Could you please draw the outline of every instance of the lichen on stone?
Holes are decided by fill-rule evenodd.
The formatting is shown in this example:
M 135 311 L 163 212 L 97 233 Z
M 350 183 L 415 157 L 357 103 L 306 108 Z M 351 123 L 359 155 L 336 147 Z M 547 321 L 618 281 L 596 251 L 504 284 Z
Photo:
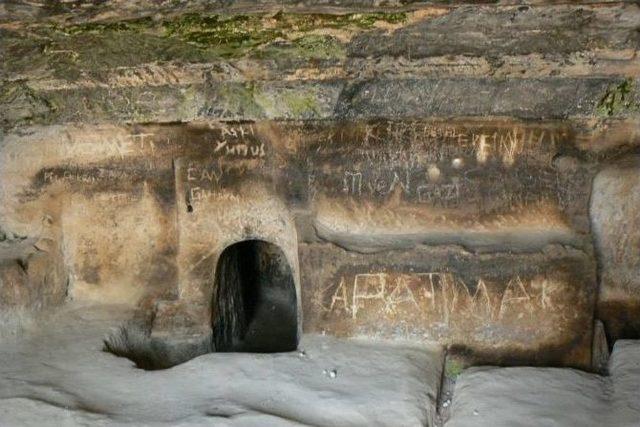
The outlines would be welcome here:
M 34 120 L 47 116 L 54 108 L 50 102 L 36 94 L 24 81 L 15 81 L 11 82 L 0 82 L 0 125 L 6 127 L 12 124 L 29 123 Z
M 406 18 L 406 13 L 377 13 L 334 15 L 326 14 L 300 14 L 278 13 L 274 15 L 218 15 L 204 16 L 190 14 L 162 23 L 167 36 L 175 37 L 204 49 L 215 48 L 220 49 L 223 56 L 237 56 L 245 54 L 263 56 L 269 53 L 276 53 L 280 47 L 285 51 L 291 46 L 304 57 L 323 57 L 344 56 L 344 49 L 335 38 L 325 35 L 310 34 L 314 31 L 322 29 L 345 29 L 356 31 L 374 28 L 376 23 L 383 22 L 395 24 L 403 22 Z
M 227 118 L 236 118 L 245 116 L 252 117 L 263 117 L 264 113 L 261 107 L 256 103 L 255 98 L 256 87 L 253 82 L 242 83 L 236 82 L 232 82 L 217 86 L 212 89 L 211 97 L 211 101 L 201 113 L 208 115 L 212 115 L 221 116 Z
M 69 35 L 90 33 L 101 34 L 112 32 L 117 32 L 134 31 L 138 32 L 152 29 L 155 25 L 154 21 L 150 18 L 146 17 L 132 20 L 109 22 L 90 22 L 79 24 L 65 26 L 61 25 L 51 25 L 55 30 L 63 32 Z
M 400 25 L 408 19 L 406 13 L 299 14 L 279 12 L 275 14 L 215 14 L 211 15 L 187 14 L 159 19 L 148 17 L 116 21 L 85 22 L 77 24 L 47 23 L 0 30 L 4 45 L 5 59 L 0 67 L 0 72 L 44 80 L 52 78 L 64 81 L 107 82 L 113 69 L 139 66 L 144 64 L 173 62 L 186 63 L 206 63 L 224 59 L 245 58 L 271 60 L 278 62 L 320 60 L 341 60 L 347 55 L 347 45 L 353 36 L 376 28 Z
M 609 88 L 597 105 L 597 111 L 599 115 L 608 117 L 638 110 L 639 108 L 638 104 L 634 102 L 634 97 L 633 95 L 635 90 L 633 80 L 627 79 L 620 83 Z
M 104 36 L 114 36 L 119 33 L 143 34 L 183 41 L 204 50 L 212 50 L 224 57 L 235 57 L 259 52 L 260 48 L 284 41 L 288 41 L 308 56 L 317 47 L 320 56 L 327 56 L 334 52 L 343 53 L 335 39 L 309 34 L 314 31 L 324 29 L 343 29 L 355 32 L 374 28 L 377 23 L 399 24 L 405 21 L 407 17 L 405 13 L 356 13 L 339 15 L 325 14 L 296 14 L 280 12 L 274 15 L 259 14 L 211 15 L 188 14 L 158 22 L 148 18 L 114 22 L 93 22 L 67 26 L 53 25 L 50 29 L 70 36 L 81 34 L 90 34 Z
M 284 95 L 284 99 L 290 112 L 293 117 L 299 117 L 307 115 L 313 115 L 311 116 L 319 115 L 319 111 L 320 109 L 317 104 L 318 102 L 314 93 L 301 93 L 289 92 Z
M 204 16 L 189 14 L 172 21 L 162 23 L 167 36 L 177 37 L 200 47 L 226 47 L 228 54 L 232 54 L 234 50 L 252 48 L 284 36 L 282 29 L 264 26 L 262 17 L 258 15 L 235 15 L 226 17 L 221 15 Z
M 275 42 L 255 52 L 254 55 L 257 58 L 286 58 L 288 57 L 302 59 L 340 59 L 346 56 L 346 46 L 334 37 L 327 35 L 310 34 L 288 41 Z

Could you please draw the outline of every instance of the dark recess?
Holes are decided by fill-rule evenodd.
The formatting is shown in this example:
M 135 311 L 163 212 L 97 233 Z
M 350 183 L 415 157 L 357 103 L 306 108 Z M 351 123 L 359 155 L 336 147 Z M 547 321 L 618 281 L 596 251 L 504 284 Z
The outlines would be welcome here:
M 216 351 L 225 352 L 256 352 L 260 353 L 294 351 L 298 346 L 297 304 L 295 284 L 290 266 L 282 250 L 273 244 L 259 240 L 247 240 L 228 246 L 221 255 L 216 270 L 212 308 L 213 341 Z

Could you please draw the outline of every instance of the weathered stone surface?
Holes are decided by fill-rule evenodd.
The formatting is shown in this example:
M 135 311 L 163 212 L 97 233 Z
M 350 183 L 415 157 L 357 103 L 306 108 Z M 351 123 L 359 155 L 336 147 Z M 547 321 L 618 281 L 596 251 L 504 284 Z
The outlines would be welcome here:
M 627 162 L 606 167 L 595 177 L 591 205 L 591 218 L 599 261 L 600 293 L 598 308 L 598 317 L 603 320 L 608 334 L 611 340 L 640 336 L 640 159 L 631 157 Z
M 48 424 L 72 426 L 85 425 L 99 426 L 160 424 L 189 426 L 218 425 L 241 426 L 326 425 L 338 423 L 345 425 L 377 425 L 382 427 L 411 426 L 434 426 L 435 408 L 441 377 L 443 353 L 439 347 L 430 345 L 369 343 L 309 335 L 304 337 L 301 347 L 305 351 L 275 354 L 208 354 L 168 370 L 148 372 L 135 368 L 132 362 L 102 351 L 102 337 L 132 314 L 121 306 L 86 306 L 72 304 L 57 312 L 37 335 L 32 335 L 14 344 L 0 346 L 0 421 L 5 425 L 34 426 Z M 327 369 L 338 369 L 335 379 L 322 372 Z
M 565 167 L 554 159 L 557 153 L 567 150 L 571 139 L 568 129 L 477 123 L 456 124 L 440 122 L 385 122 L 358 124 L 349 129 L 316 127 L 309 137 L 303 138 L 309 145 L 307 157 L 309 197 L 315 213 L 314 226 L 319 236 L 349 249 L 367 252 L 412 247 L 418 244 L 456 244 L 475 251 L 535 251 L 552 242 L 581 246 L 579 234 L 589 232 L 586 218 L 591 172 L 573 158 L 574 167 Z
M 294 86 L 271 82 L 254 85 L 231 82 L 182 86 L 168 85 L 147 87 L 95 88 L 36 92 L 32 95 L 41 105 L 52 105 L 51 111 L 40 108 L 34 113 L 24 113 L 10 121 L 12 116 L 6 115 L 5 123 L 9 126 L 26 122 L 44 124 L 62 123 L 139 122 L 163 122 L 188 121 L 205 118 L 235 120 L 285 119 L 394 118 L 513 116 L 518 119 L 577 119 L 602 116 L 602 101 L 612 89 L 627 81 L 621 78 L 583 79 L 561 79 L 553 78 L 497 81 L 480 78 L 460 79 L 412 79 L 398 80 L 377 79 L 350 83 L 343 81 L 321 82 L 306 82 Z M 622 116 L 635 114 L 638 96 L 635 90 L 630 95 L 630 107 L 612 109 L 611 115 Z M 25 101 L 17 98 L 6 106 L 20 111 Z M 638 81 L 631 81 L 630 87 L 638 87 Z
M 48 239 L 39 240 L 31 238 L 12 242 L 0 241 L 0 310 L 7 315 L 34 312 L 59 305 L 64 302 L 67 295 L 68 278 L 62 255 L 55 241 Z M 8 322 L 7 316 L 2 316 L 2 322 Z
M 73 292 L 75 296 L 84 299 L 101 299 L 105 297 L 114 302 L 124 302 L 139 299 L 144 293 L 144 289 L 152 287 L 155 295 L 169 297 L 175 293 L 173 286 L 177 276 L 175 261 L 175 238 L 174 211 L 164 209 L 145 184 L 132 184 L 129 191 L 99 191 L 93 194 L 74 194 L 67 198 L 61 213 L 63 230 L 66 240 L 66 255 L 71 259 L 70 272 L 73 276 Z M 107 176 L 103 174 L 88 172 L 86 176 Z M 104 226 L 95 226 L 96 219 L 100 220 Z
M 51 112 L 51 107 L 44 99 L 39 99 L 25 83 L 16 82 L 0 85 L 0 115 L 3 127 L 17 124 L 28 123 L 32 121 L 36 121 Z
M 595 294 L 594 263 L 590 242 L 588 207 L 594 164 L 620 149 L 598 152 L 577 145 L 572 128 L 556 123 L 534 124 L 493 121 L 376 121 L 364 122 L 204 122 L 185 124 L 46 128 L 23 136 L 14 134 L 4 142 L 5 178 L 14 185 L 4 193 L 3 210 L 21 233 L 34 229 L 35 212 L 49 212 L 62 227 L 73 274 L 72 293 L 78 298 L 104 298 L 121 301 L 141 298 L 150 314 L 151 336 L 171 342 L 175 336 L 210 337 L 215 273 L 220 255 L 233 243 L 254 239 L 273 243 L 282 250 L 293 274 L 297 297 L 298 326 L 344 334 L 379 333 L 386 336 L 436 340 L 460 348 L 469 348 L 480 361 L 495 357 L 506 363 L 555 363 L 589 367 Z M 388 288 L 353 320 L 360 297 L 353 284 L 365 276 L 388 282 Z M 336 294 L 344 299 L 339 309 L 326 312 Z M 321 301 L 311 296 L 323 290 Z M 373 289 L 381 283 L 366 283 Z
M 496 58 L 508 55 L 525 55 L 542 52 L 554 52 L 559 55 L 605 47 L 613 49 L 637 48 L 640 39 L 633 32 L 640 18 L 640 11 L 630 4 L 613 7 L 576 7 L 565 5 L 545 7 L 522 7 L 500 8 L 467 6 L 456 8 L 446 14 L 408 25 L 390 34 L 382 30 L 355 38 L 350 46 L 350 54 L 355 56 L 374 57 L 388 54 L 413 58 L 448 55 L 483 56 Z
M 593 215 L 592 179 L 603 166 L 636 154 L 640 143 L 639 5 L 625 2 L 582 5 L 452 5 L 347 3 L 299 4 L 265 2 L 246 13 L 247 1 L 211 4 L 206 13 L 183 14 L 205 8 L 199 1 L 156 5 L 108 1 L 60 5 L 17 2 L 3 6 L 0 78 L 0 165 L 0 224 L 22 235 L 38 236 L 43 213 L 61 230 L 64 258 L 71 277 L 70 293 L 74 298 L 138 301 L 147 339 L 169 349 L 208 341 L 220 309 L 215 279 L 221 255 L 235 243 L 256 239 L 276 246 L 289 266 L 295 290 L 295 327 L 346 334 L 374 334 L 440 342 L 473 355 L 476 361 L 590 366 L 596 289 L 595 232 L 602 266 L 610 259 L 607 237 L 623 233 Z M 604 186 L 614 188 L 628 178 L 615 176 Z
M 337 14 L 312 14 L 178 15 L 156 20 L 148 18 L 114 22 L 105 15 L 98 22 L 21 24 L 2 24 L 3 45 L 0 52 L 6 59 L 0 67 L 3 92 L 11 93 L 19 81 L 30 101 L 24 101 L 24 96 L 7 98 L 10 113 L 3 122 L 5 129 L 30 123 L 190 121 L 197 118 L 256 119 L 375 117 L 511 116 L 525 119 L 637 117 L 639 109 L 637 48 L 640 42 L 636 28 L 640 9 L 634 4 L 616 3 L 605 5 L 530 7 L 432 7 L 395 11 Z M 113 7 L 109 2 L 94 7 Z
M 449 344 L 454 351 L 462 350 L 475 361 L 512 364 L 526 359 L 529 363 L 590 365 L 593 305 L 595 300 L 595 271 L 583 253 L 550 253 L 546 255 L 512 256 L 505 255 L 473 256 L 455 249 L 431 250 L 424 248 L 411 251 L 388 253 L 384 256 L 362 255 L 340 250 L 328 245 L 302 246 L 300 251 L 305 327 L 313 331 L 344 335 L 408 338 L 434 340 Z
M 336 112 L 337 116 L 354 117 L 396 117 L 507 116 L 525 119 L 558 119 L 576 116 L 597 116 L 598 105 L 611 86 L 620 85 L 625 80 L 597 79 L 565 79 L 548 78 L 546 79 L 513 80 L 498 81 L 486 79 L 441 79 L 435 80 L 427 79 L 379 80 L 351 84 L 342 92 Z
M 216 11 L 229 13 L 236 12 L 276 11 L 323 12 L 337 12 L 359 10 L 367 11 L 392 10 L 400 10 L 443 5 L 450 6 L 470 4 L 479 5 L 485 4 L 518 5 L 516 0 L 484 1 L 450 1 L 394 0 L 381 2 L 377 0 L 325 0 L 321 1 L 309 0 L 262 0 L 258 2 L 247 0 L 206 1 L 202 0 L 185 0 L 178 3 L 169 1 L 129 0 L 108 0 L 98 2 L 94 0 L 77 0 L 70 2 L 12 0 L 2 4 L 0 10 L 1 21 L 61 21 L 84 22 L 116 17 L 123 19 L 129 19 L 156 14 L 176 14 L 190 12 Z M 581 4 L 634 3 L 629 0 L 597 0 L 586 0 Z M 556 3 L 548 0 L 533 0 L 527 4 L 545 6 Z
M 601 376 L 568 369 L 523 367 L 515 368 L 478 367 L 464 371 L 458 379 L 451 408 L 451 415 L 445 425 L 449 427 L 466 427 L 470 425 L 485 427 L 506 427 L 520 424 L 533 426 L 544 420 L 560 426 L 571 426 L 575 425 L 595 427 L 606 425 L 629 426 L 637 425 L 640 418 L 640 408 L 637 397 L 638 392 L 640 345 L 637 341 L 621 340 L 616 343 L 608 366 L 609 376 Z

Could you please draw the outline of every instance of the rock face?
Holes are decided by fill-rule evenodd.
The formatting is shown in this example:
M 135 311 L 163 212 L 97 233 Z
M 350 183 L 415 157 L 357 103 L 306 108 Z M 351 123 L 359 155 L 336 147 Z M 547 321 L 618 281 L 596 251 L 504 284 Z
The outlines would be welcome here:
M 378 8 L 364 1 L 333 7 L 266 3 L 248 14 L 242 1 L 203 12 L 200 2 L 187 2 L 163 17 L 153 16 L 144 1 L 115 14 L 119 2 L 84 3 L 85 14 L 14 1 L 0 21 L 2 39 L 0 176 L 2 181 L 0 225 L 36 239 L 43 214 L 58 228 L 72 298 L 138 302 L 152 338 L 196 340 L 220 330 L 220 288 L 215 278 L 226 264 L 220 257 L 234 244 L 256 240 L 274 245 L 289 270 L 295 296 L 264 292 L 264 300 L 245 294 L 229 301 L 261 301 L 283 310 L 295 330 L 440 341 L 480 362 L 590 366 L 595 305 L 611 336 L 637 334 L 637 306 L 633 296 L 634 255 L 633 232 L 636 170 L 620 166 L 638 153 L 640 121 L 638 4 L 618 2 L 589 5 L 485 6 L 409 4 Z M 627 310 L 624 320 L 607 307 L 620 301 Z M 243 304 L 246 325 L 259 312 Z M 629 250 L 616 259 L 623 242 Z M 619 199 L 626 207 L 613 211 Z
M 637 337 L 640 333 L 640 250 L 640 175 L 640 159 L 634 157 L 626 163 L 606 168 L 597 175 L 594 181 L 591 209 L 591 214 L 600 268 L 600 295 L 598 305 L 598 316 L 603 319 L 609 335 L 614 338 Z
M 30 322 L 35 314 L 41 310 L 58 306 L 64 302 L 67 296 L 68 279 L 63 259 L 62 254 L 55 241 L 48 239 L 42 239 L 38 242 L 34 239 L 21 239 L 17 241 L 6 241 L 0 242 L 0 339 L 7 335 L 19 334 L 24 326 Z

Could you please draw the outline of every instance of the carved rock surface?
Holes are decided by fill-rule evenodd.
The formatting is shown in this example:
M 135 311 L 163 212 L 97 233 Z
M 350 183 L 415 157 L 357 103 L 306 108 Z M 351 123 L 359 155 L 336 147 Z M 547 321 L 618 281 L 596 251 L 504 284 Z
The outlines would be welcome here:
M 151 2 L 139 1 L 10 2 L 0 8 L 0 115 L 0 225 L 37 239 L 44 214 L 61 230 L 61 248 L 73 299 L 138 303 L 151 338 L 200 342 L 210 336 L 217 313 L 215 276 L 221 254 L 234 243 L 259 239 L 280 248 L 296 289 L 294 327 L 340 334 L 435 340 L 487 362 L 591 366 L 592 336 L 600 267 L 601 315 L 611 336 L 635 322 L 633 289 L 634 254 L 616 252 L 625 238 L 634 239 L 634 199 L 622 189 L 630 179 L 616 164 L 637 154 L 640 143 L 639 5 L 629 2 L 546 4 L 437 5 L 424 2 L 306 2 Z M 608 316 L 608 301 L 622 301 L 626 318 Z M 610 210 L 607 199 L 626 200 L 622 217 Z M 611 164 L 595 181 L 602 194 L 592 194 L 593 176 Z
M 595 177 L 591 205 L 591 217 L 600 264 L 600 297 L 598 305 L 598 316 L 604 322 L 608 335 L 613 339 L 640 336 L 640 159 L 632 158 L 629 162 L 605 168 Z
M 0 243 L 0 308 L 4 310 L 20 309 L 37 310 L 61 304 L 65 299 L 67 292 L 67 274 L 60 253 L 53 244 L 47 246 L 47 250 L 37 249 L 35 240 L 29 239 L 23 241 L 10 243 L 4 242 Z

